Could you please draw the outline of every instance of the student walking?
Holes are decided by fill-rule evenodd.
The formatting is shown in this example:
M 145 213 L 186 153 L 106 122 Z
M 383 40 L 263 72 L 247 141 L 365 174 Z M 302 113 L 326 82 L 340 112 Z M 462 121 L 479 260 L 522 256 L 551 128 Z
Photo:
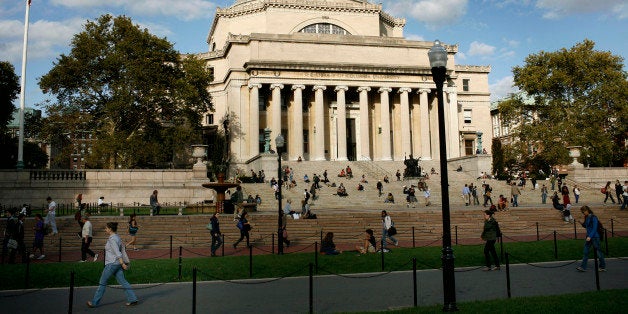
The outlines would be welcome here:
M 596 250 L 600 262 L 599 265 L 599 271 L 606 271 L 606 265 L 603 252 L 600 247 L 600 234 L 598 234 L 598 226 L 599 222 L 598 217 L 594 215 L 592 211 L 589 207 L 585 205 L 580 209 L 584 216 L 585 220 L 581 224 L 586 230 L 586 236 L 583 253 L 583 258 L 580 266 L 576 268 L 579 272 L 585 272 L 587 268 L 588 257 L 591 246 Z
M 82 231 L 81 254 L 81 262 L 85 262 L 88 254 L 93 257 L 94 263 L 98 258 L 98 254 L 95 254 L 90 248 L 91 243 L 93 239 L 93 228 L 91 223 L 89 220 L 89 215 L 82 216 L 83 223 L 84 223 Z
M 139 226 L 136 219 L 136 214 L 134 213 L 130 215 L 129 220 L 128 226 L 129 233 L 131 240 L 125 245 L 128 247 L 132 246 L 134 251 L 137 251 L 136 242 L 137 233 L 139 229 Z
M 219 212 L 215 212 L 210 219 L 211 231 L 210 229 L 211 241 L 211 257 L 216 256 L 216 250 L 223 244 L 221 230 L 220 232 L 219 219 L 218 220 Z
M 248 213 L 245 211 L 243 211 L 236 226 L 240 231 L 240 238 L 234 243 L 233 244 L 233 248 L 236 249 L 238 244 L 245 238 L 246 238 L 246 246 L 249 247 L 250 245 L 250 237 L 249 232 L 251 228 L 250 224 L 247 219 Z
M 489 210 L 484 210 L 484 226 L 483 231 L 481 235 L 482 240 L 486 241 L 484 248 L 485 264 L 486 266 L 484 270 L 489 271 L 500 270 L 500 266 L 499 259 L 496 252 L 495 245 L 498 236 L 500 232 L 498 223 L 493 217 L 494 212 Z M 491 263 L 491 256 L 494 263 Z M 490 266 L 494 265 L 494 267 Z
M 381 246 L 382 252 L 387 252 L 386 246 L 387 242 L 387 238 L 391 240 L 394 244 L 396 246 L 398 246 L 398 240 L 393 237 L 396 232 L 391 229 L 394 225 L 391 218 L 387 213 L 386 210 L 382 210 L 381 214 L 382 220 L 382 238 L 381 242 L 382 242 Z
M 109 236 L 105 246 L 105 265 L 99 281 L 99 285 L 92 300 L 87 302 L 87 306 L 91 308 L 98 306 L 104 294 L 109 278 L 115 276 L 117 282 L 121 285 L 125 292 L 127 300 L 126 306 L 134 306 L 138 304 L 138 299 L 131 287 L 129 283 L 125 278 L 123 271 L 128 269 L 129 260 L 123 243 L 117 233 L 118 223 L 116 222 L 108 222 L 105 227 L 105 231 Z

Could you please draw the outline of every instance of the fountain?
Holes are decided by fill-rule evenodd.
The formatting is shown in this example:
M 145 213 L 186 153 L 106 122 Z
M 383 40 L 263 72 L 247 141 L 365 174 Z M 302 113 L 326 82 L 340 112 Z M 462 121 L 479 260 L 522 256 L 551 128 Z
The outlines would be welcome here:
M 204 183 L 202 186 L 216 191 L 216 212 L 223 213 L 224 209 L 225 193 L 226 190 L 239 186 L 239 184 L 235 183 L 225 182 L 225 176 L 223 172 L 219 172 L 217 175 L 217 182 Z

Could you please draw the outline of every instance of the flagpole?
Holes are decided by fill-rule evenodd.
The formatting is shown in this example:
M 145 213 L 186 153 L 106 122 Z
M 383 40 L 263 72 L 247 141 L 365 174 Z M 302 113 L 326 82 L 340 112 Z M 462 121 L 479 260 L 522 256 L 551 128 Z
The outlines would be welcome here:
M 25 19 L 24 34 L 23 51 L 21 73 L 20 101 L 19 118 L 19 135 L 18 152 L 18 156 L 16 168 L 20 170 L 24 168 L 23 154 L 24 144 L 24 122 L 25 100 L 26 71 L 27 51 L 28 34 L 29 20 L 29 15 L 31 0 L 26 0 L 26 8 Z

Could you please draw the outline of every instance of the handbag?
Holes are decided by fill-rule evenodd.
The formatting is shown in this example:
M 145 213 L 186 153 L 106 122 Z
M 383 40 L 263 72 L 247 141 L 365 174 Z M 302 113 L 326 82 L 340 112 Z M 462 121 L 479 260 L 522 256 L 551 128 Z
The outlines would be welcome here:
M 211 231 L 213 230 L 213 226 L 212 226 L 211 222 L 207 224 L 206 227 L 207 230 Z
M 387 232 L 389 236 L 393 236 L 397 234 L 397 231 L 395 227 L 393 226 L 391 226 L 387 231 Z
M 7 243 L 7 248 L 12 249 L 14 250 L 18 248 L 18 242 L 14 239 L 9 239 Z

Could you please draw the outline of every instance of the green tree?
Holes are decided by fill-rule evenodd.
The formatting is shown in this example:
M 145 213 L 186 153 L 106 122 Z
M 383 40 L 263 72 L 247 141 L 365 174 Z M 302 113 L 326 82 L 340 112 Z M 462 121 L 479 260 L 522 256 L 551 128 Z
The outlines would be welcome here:
M 104 15 L 93 21 L 87 21 L 84 30 L 73 37 L 70 54 L 60 56 L 50 71 L 38 82 L 44 92 L 55 95 L 57 102 L 47 107 L 53 128 L 60 128 L 68 133 L 83 131 L 90 131 L 93 137 L 91 152 L 87 157 L 88 168 L 143 168 L 172 167 L 177 164 L 188 164 L 190 144 L 199 143 L 201 135 L 197 131 L 203 114 L 212 108 L 210 96 L 206 89 L 211 81 L 211 74 L 202 61 L 192 56 L 183 56 L 173 49 L 173 45 L 164 38 L 159 38 L 133 24 L 129 17 Z
M 510 145 L 511 153 L 510 157 L 524 163 L 523 167 L 528 167 L 532 164 L 564 164 L 570 161 L 566 146 L 583 146 L 585 156 L 592 166 L 622 165 L 628 156 L 625 142 L 628 132 L 628 83 L 622 57 L 614 55 L 610 52 L 594 50 L 595 43 L 589 40 L 585 40 L 569 49 L 564 48 L 554 52 L 541 52 L 527 56 L 524 66 L 513 67 L 514 83 L 529 99 L 519 95 L 501 103 L 499 107 L 503 120 L 509 125 L 514 145 Z
M 16 109 L 13 102 L 17 97 L 20 87 L 18 77 L 15 73 L 13 65 L 5 61 L 1 61 L 0 64 L 0 132 L 3 136 L 6 132 L 8 123 L 11 121 L 13 113 Z

